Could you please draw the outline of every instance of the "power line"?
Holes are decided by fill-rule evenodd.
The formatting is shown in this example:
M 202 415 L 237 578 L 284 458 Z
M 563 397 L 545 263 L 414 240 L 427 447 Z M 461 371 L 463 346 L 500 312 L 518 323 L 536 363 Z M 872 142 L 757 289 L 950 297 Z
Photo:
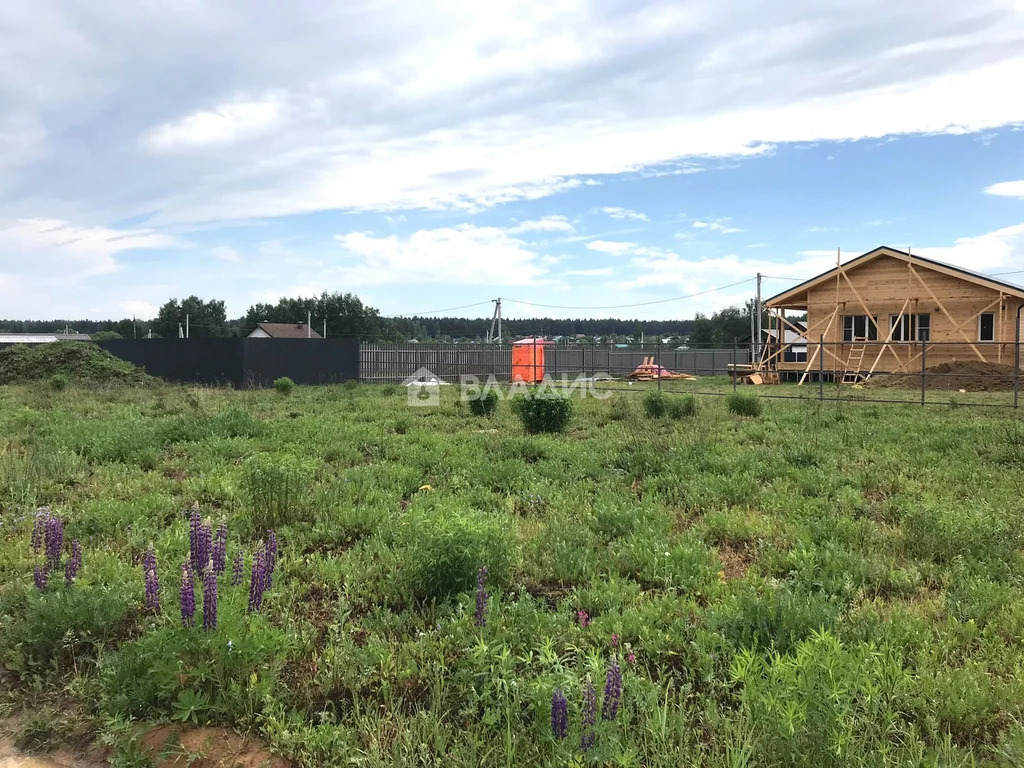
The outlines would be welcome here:
M 683 300 L 724 290 L 753 281 L 756 278 L 749 278 L 733 283 L 687 295 L 652 301 L 618 305 L 592 306 L 581 306 L 551 305 L 525 301 L 510 298 L 505 300 L 524 305 L 552 309 L 588 310 L 605 309 L 619 309 L 654 305 Z
M 490 300 L 471 304 L 441 309 L 426 311 L 383 316 L 382 317 L 392 318 L 413 317 L 452 311 L 491 304 Z

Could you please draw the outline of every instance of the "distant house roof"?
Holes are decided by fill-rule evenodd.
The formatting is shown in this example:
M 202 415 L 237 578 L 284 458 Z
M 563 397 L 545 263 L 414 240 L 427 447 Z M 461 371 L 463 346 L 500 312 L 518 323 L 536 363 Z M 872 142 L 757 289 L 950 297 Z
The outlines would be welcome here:
M 536 337 L 538 338 L 524 338 L 512 343 L 515 345 L 549 345 L 555 343 L 544 338 Z
M 308 327 L 306 323 L 259 323 L 256 329 L 248 336 L 255 338 L 266 337 L 280 339 L 287 338 L 291 339 L 308 338 L 319 339 L 323 338 L 320 333 Z
M 0 334 L 0 343 L 50 343 L 58 341 L 91 341 L 89 334 L 57 333 L 9 333 L 5 332 Z

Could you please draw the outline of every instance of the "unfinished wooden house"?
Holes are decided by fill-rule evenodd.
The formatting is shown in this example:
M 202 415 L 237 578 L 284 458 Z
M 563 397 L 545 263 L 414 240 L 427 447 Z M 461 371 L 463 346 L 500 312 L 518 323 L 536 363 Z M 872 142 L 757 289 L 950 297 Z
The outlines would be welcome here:
M 760 370 L 779 373 L 781 378 L 803 381 L 820 377 L 854 383 L 882 373 L 915 373 L 943 362 L 973 360 L 989 363 L 1013 364 L 1020 306 L 1024 305 L 1024 289 L 996 279 L 887 247 L 879 247 L 768 299 L 765 304 L 775 339 L 785 340 L 765 345 L 760 358 Z M 791 318 L 806 312 L 806 320 L 797 325 Z M 781 330 L 794 332 L 792 336 L 777 333 Z

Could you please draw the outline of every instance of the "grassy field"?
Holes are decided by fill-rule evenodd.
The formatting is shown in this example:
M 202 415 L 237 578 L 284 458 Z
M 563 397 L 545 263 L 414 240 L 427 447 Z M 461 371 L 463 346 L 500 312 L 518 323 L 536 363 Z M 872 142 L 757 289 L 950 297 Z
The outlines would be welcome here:
M 51 391 L 0 387 L 0 714 L 22 711 L 20 743 L 39 747 L 90 732 L 112 747 L 115 766 L 146 766 L 135 739 L 138 725 L 161 721 L 227 724 L 259 735 L 273 750 L 304 765 L 419 766 L 635 765 L 674 766 L 1019 765 L 1024 756 L 1024 611 L 1021 504 L 1024 487 L 1024 427 L 1011 410 L 767 401 L 758 417 L 732 416 L 721 397 L 699 397 L 697 415 L 650 419 L 638 393 L 615 392 L 609 400 L 578 400 L 566 434 L 527 435 L 505 402 L 493 417 L 474 417 L 448 388 L 438 408 L 410 408 L 401 387 L 298 388 L 291 394 L 174 388 Z M 182 565 L 197 546 L 193 505 L 214 539 L 225 526 L 224 572 L 202 568 L 184 583 L 197 606 L 192 626 L 182 626 Z M 64 523 L 44 590 L 34 584 L 47 559 L 48 522 L 33 534 L 41 504 Z M 81 566 L 66 585 L 73 540 L 81 547 Z M 267 589 L 253 607 L 252 578 Z M 216 623 L 203 607 L 217 593 Z

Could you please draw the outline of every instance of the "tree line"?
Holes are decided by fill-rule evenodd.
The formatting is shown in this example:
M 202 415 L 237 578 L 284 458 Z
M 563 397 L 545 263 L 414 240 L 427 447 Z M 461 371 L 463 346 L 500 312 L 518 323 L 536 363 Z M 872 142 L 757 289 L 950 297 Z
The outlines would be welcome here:
M 245 337 L 261 322 L 286 323 L 304 322 L 311 316 L 313 329 L 322 333 L 326 324 L 327 337 L 355 337 L 374 342 L 429 341 L 483 341 L 491 325 L 491 318 L 433 317 L 385 317 L 351 293 L 323 293 L 318 297 L 280 299 L 277 303 L 253 304 L 241 318 L 228 319 L 224 300 L 202 300 L 196 296 L 166 301 L 153 319 L 19 321 L 0 319 L 0 331 L 48 333 L 68 331 L 91 334 L 96 340 L 124 338 L 176 338 L 187 331 L 190 338 Z M 744 307 L 728 307 L 708 316 L 700 313 L 691 319 L 665 320 L 645 320 L 614 318 L 569 319 L 544 317 L 503 320 L 503 338 L 507 341 L 524 336 L 561 337 L 564 342 L 592 342 L 596 340 L 633 341 L 667 338 L 697 346 L 730 346 L 735 339 L 749 339 L 752 301 Z

